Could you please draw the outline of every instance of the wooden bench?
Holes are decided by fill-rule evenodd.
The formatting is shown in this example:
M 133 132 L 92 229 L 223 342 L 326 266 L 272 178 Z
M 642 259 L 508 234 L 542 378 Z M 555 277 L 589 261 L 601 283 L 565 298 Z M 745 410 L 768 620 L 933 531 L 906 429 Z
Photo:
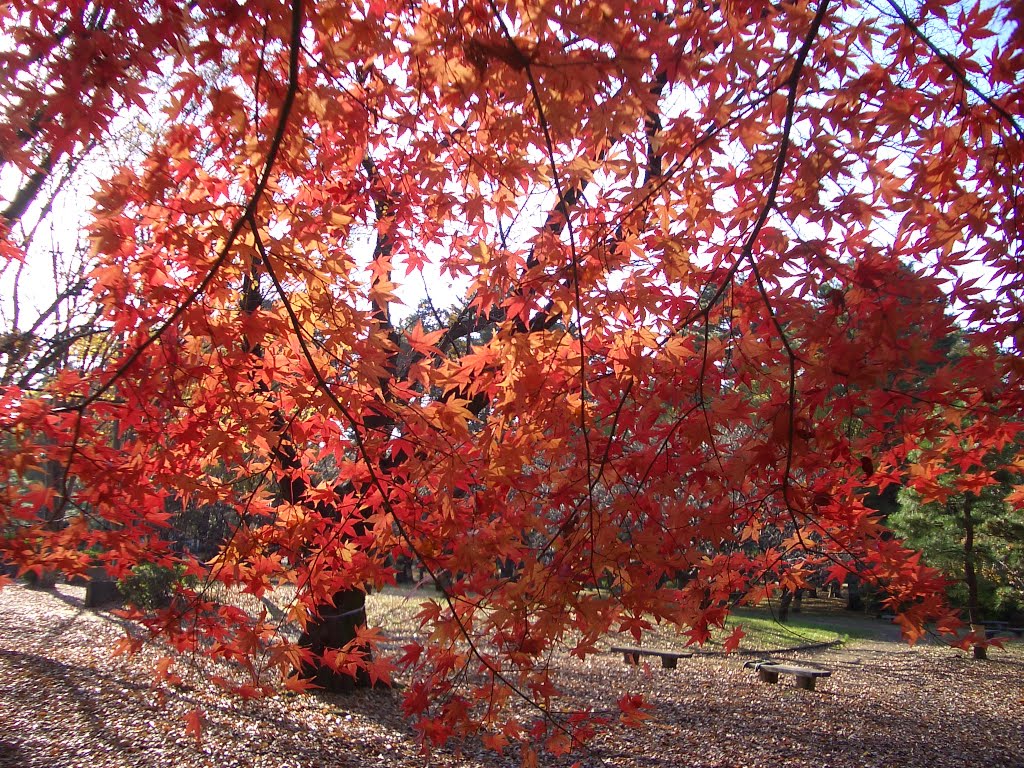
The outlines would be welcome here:
M 996 638 L 1002 633 L 1010 631 L 1009 626 L 1009 622 L 992 620 L 980 622 L 981 625 L 984 629 L 986 639 Z
M 985 635 L 986 639 L 1001 638 L 1005 639 L 1010 636 L 1021 637 L 1024 633 L 1024 627 L 1012 627 L 1008 626 L 1000 627 L 985 627 Z
M 641 656 L 656 656 L 661 658 L 663 668 L 672 669 L 676 668 L 678 660 L 682 658 L 689 658 L 693 656 L 693 652 L 682 652 L 646 649 L 631 647 L 616 646 L 609 649 L 614 653 L 622 653 L 624 662 L 630 665 L 638 665 Z
M 808 690 L 814 690 L 817 678 L 831 677 L 831 671 L 821 668 L 782 663 L 770 660 L 756 660 L 744 663 L 744 668 L 752 668 L 757 672 L 760 679 L 766 683 L 776 684 L 780 674 L 790 674 L 795 676 L 797 687 Z

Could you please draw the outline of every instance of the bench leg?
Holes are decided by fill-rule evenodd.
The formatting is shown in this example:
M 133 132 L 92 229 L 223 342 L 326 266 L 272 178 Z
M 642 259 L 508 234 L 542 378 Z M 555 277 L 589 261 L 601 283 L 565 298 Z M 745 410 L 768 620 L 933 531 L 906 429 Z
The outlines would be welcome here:
M 806 676 L 796 676 L 796 684 L 798 688 L 815 691 L 815 683 L 816 681 L 814 677 Z
M 663 668 L 670 669 L 675 669 L 677 666 L 677 657 L 662 656 L 662 664 Z
M 778 682 L 778 672 L 774 672 L 763 668 L 758 669 L 759 678 L 763 681 L 768 683 L 775 684 Z
M 116 603 L 120 601 L 120 594 L 117 586 L 117 582 L 106 580 L 91 580 L 86 585 L 86 591 L 84 601 L 84 607 L 91 608 L 100 607 L 112 603 Z

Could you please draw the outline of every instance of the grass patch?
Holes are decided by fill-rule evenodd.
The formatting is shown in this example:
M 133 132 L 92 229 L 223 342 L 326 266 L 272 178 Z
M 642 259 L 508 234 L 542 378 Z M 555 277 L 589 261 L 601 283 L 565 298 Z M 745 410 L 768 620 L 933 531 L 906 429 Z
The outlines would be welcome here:
M 702 646 L 687 646 L 688 636 L 668 627 L 655 627 L 650 636 L 644 638 L 642 645 L 673 650 L 688 650 L 722 651 L 726 640 L 737 626 L 741 626 L 744 633 L 737 650 L 755 652 L 791 648 L 820 643 L 841 642 L 848 640 L 848 634 L 812 621 L 795 618 L 784 624 L 780 623 L 765 612 L 743 610 L 735 612 L 727 618 L 724 629 L 714 631 L 710 639 Z M 632 638 L 628 638 L 628 644 L 632 644 Z
M 821 625 L 816 622 L 791 617 L 789 621 L 783 624 L 771 617 L 747 611 L 737 611 L 727 619 L 725 632 L 718 632 L 707 645 L 718 647 L 736 626 L 741 626 L 745 634 L 740 643 L 740 650 L 766 650 L 847 640 L 847 634 Z
M 738 609 L 727 619 L 725 629 L 716 631 L 703 648 L 710 651 L 722 650 L 724 641 L 733 631 L 737 625 L 741 625 L 745 634 L 740 643 L 739 650 L 762 651 L 847 640 L 853 633 L 847 627 L 830 626 L 829 616 L 817 615 L 792 614 L 789 622 L 783 624 L 776 621 L 767 609 Z M 388 587 L 367 596 L 367 606 L 370 623 L 381 626 L 387 634 L 397 638 L 409 637 L 419 633 L 419 622 L 416 617 L 425 601 L 438 598 L 439 594 L 431 588 Z M 686 648 L 688 637 L 669 627 L 661 626 L 656 628 L 642 641 L 645 646 L 682 650 Z M 607 640 L 612 644 L 624 643 L 633 644 L 632 637 L 610 635 Z

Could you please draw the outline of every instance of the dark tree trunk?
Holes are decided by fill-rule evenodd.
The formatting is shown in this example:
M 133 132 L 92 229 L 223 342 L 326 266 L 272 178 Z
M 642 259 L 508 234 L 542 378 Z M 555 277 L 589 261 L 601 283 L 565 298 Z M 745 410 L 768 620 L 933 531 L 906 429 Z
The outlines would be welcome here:
M 56 586 L 57 576 L 56 571 L 48 570 L 44 570 L 40 575 L 34 571 L 30 571 L 25 574 L 24 579 L 27 587 L 34 589 L 45 590 L 52 589 Z
M 779 621 L 784 623 L 788 621 L 791 605 L 793 601 L 793 592 L 787 588 L 785 588 L 782 593 L 779 604 Z
M 964 498 L 962 521 L 964 529 L 964 580 L 968 593 L 967 610 L 972 632 L 979 633 L 984 637 L 984 627 L 981 623 L 982 619 L 979 597 L 977 576 L 975 566 L 973 506 L 975 499 L 973 494 L 967 493 Z M 985 644 L 975 644 L 973 648 L 973 656 L 977 659 L 987 659 L 987 653 Z
M 414 582 L 413 567 L 413 560 L 406 555 L 400 555 L 395 560 L 395 575 L 397 584 L 410 584 Z
M 861 593 L 860 586 L 860 578 L 855 574 L 849 573 L 846 580 L 847 590 L 847 610 L 861 612 L 864 610 L 864 604 Z
M 515 561 L 511 558 L 506 558 L 498 561 L 498 573 L 500 578 L 508 580 L 513 579 L 516 570 L 515 565 Z
M 319 656 L 325 648 L 340 649 L 356 638 L 356 629 L 366 623 L 365 603 L 366 595 L 362 589 L 356 588 L 335 593 L 334 606 L 317 606 L 317 615 L 311 618 L 299 642 Z M 392 229 L 395 225 L 393 214 L 396 202 L 382 185 L 372 158 L 368 157 L 362 161 L 372 188 L 371 196 L 378 225 L 385 224 L 374 248 L 373 261 L 389 264 L 394 244 Z M 387 332 L 396 351 L 385 364 L 383 375 L 379 378 L 380 396 L 384 402 L 391 398 L 389 381 L 398 371 L 398 351 L 402 348 L 401 339 L 391 322 L 388 302 L 374 299 L 372 303 L 372 313 L 375 323 Z M 316 684 L 329 691 L 341 692 L 372 685 L 371 680 L 365 670 L 360 669 L 355 676 L 336 672 L 320 661 L 306 671 Z M 369 408 L 362 416 L 362 428 L 366 434 L 389 434 L 396 426 L 393 417 L 382 411 Z M 405 456 L 386 453 L 379 457 L 375 470 L 382 479 L 404 461 Z M 372 658 L 370 648 L 358 648 L 367 662 Z M 377 276 L 373 283 L 375 288 L 379 280 L 390 280 L 390 269 L 385 276 Z M 363 524 L 357 524 L 355 536 L 363 534 Z M 346 488 L 340 486 L 336 491 L 340 499 Z
M 796 590 L 794 596 L 794 600 L 792 608 L 793 613 L 802 613 L 802 602 L 805 590 L 802 588 Z
M 323 607 L 317 617 L 311 619 L 299 640 L 299 645 L 310 650 L 318 657 L 313 662 L 304 666 L 302 674 L 322 689 L 331 692 L 348 692 L 360 687 L 370 687 L 371 681 L 365 670 L 359 669 L 355 676 L 342 671 L 337 671 L 321 661 L 326 649 L 341 649 L 356 638 L 356 629 L 366 623 L 365 603 L 366 595 L 361 589 L 339 591 L 335 596 L 335 606 L 331 608 Z M 368 649 L 362 649 L 362 653 L 369 654 Z
M 365 670 L 359 669 L 354 676 L 344 671 L 339 672 L 323 662 L 323 654 L 327 649 L 340 650 L 356 638 L 356 628 L 366 624 L 365 602 L 367 594 L 361 589 L 355 588 L 334 593 L 332 605 L 326 603 L 316 606 L 316 612 L 309 620 L 299 639 L 299 645 L 310 650 L 316 658 L 303 665 L 301 673 L 322 689 L 331 692 L 346 692 L 358 687 L 370 687 L 371 681 Z M 280 502 L 305 505 L 317 509 L 327 517 L 337 517 L 337 505 L 314 505 L 308 500 L 306 482 L 299 473 L 289 475 L 289 471 L 301 468 L 298 452 L 290 441 L 284 413 L 276 412 L 274 417 L 281 440 L 273 455 L 280 469 L 277 495 Z M 259 272 L 255 269 L 244 277 L 242 311 L 250 315 L 262 306 L 263 297 L 259 290 Z M 248 341 L 242 340 L 245 347 L 257 358 L 263 354 L 259 346 L 249 348 Z M 367 661 L 372 658 L 370 648 L 362 648 L 362 654 Z M 338 498 L 345 493 L 346 488 L 337 488 Z

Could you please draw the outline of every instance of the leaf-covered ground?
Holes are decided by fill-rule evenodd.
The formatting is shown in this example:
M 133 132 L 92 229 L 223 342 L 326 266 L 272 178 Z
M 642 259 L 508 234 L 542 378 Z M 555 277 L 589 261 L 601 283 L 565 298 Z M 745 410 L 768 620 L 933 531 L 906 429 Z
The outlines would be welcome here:
M 562 664 L 562 681 L 572 700 L 612 713 L 620 696 L 641 692 L 654 703 L 646 727 L 639 729 L 615 724 L 599 734 L 588 751 L 547 763 L 643 767 L 746 768 L 804 767 L 1011 768 L 1024 765 L 1024 654 L 1019 644 L 980 664 L 952 650 L 854 639 L 842 647 L 802 652 L 801 657 L 833 668 L 833 676 L 810 693 L 785 680 L 778 686 L 765 685 L 741 665 L 747 656 L 703 656 L 682 662 L 676 671 L 653 666 L 627 667 L 612 653 Z M 55 592 L 38 592 L 15 585 L 0 591 L 0 768 L 211 767 L 336 768 L 380 766 L 510 766 L 518 764 L 518 754 L 496 755 L 470 743 L 425 757 L 402 717 L 397 692 L 367 692 L 347 696 L 311 695 L 244 702 L 185 674 L 182 687 L 154 690 L 151 669 L 160 652 L 152 648 L 133 658 L 111 657 L 108 646 L 124 632 L 112 615 L 81 608 L 82 588 L 59 586 Z M 186 732 L 185 714 L 199 708 L 205 713 L 201 743 Z

